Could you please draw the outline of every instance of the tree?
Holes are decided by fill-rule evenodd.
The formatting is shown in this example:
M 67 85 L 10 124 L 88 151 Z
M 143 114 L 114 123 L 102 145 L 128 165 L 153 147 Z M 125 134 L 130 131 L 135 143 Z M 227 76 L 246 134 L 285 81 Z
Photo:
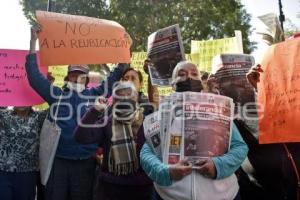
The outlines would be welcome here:
M 106 2 L 106 0 L 52 0 L 53 7 L 51 11 L 56 12 L 68 14 L 79 15 L 101 18 L 107 18 L 108 16 L 108 6 Z M 32 23 L 35 19 L 35 11 L 38 10 L 47 10 L 47 8 L 48 0 L 20 0 L 20 2 L 23 8 L 23 11 L 27 19 Z
M 116 21 L 123 25 L 132 37 L 133 41 L 132 51 L 146 51 L 147 38 L 150 34 L 158 29 L 178 23 L 181 28 L 186 52 L 190 52 L 190 40 L 205 40 L 213 38 L 215 39 L 234 36 L 234 30 L 241 30 L 243 35 L 244 52 L 249 53 L 254 49 L 254 44 L 249 41 L 248 37 L 251 33 L 250 21 L 251 17 L 245 10 L 243 6 L 239 0 L 148 0 L 112 0 L 108 1 L 104 0 L 56 0 L 55 11 L 63 13 L 84 15 L 93 17 L 104 18 Z M 22 0 L 21 2 L 25 14 L 28 19 L 32 20 L 33 13 L 37 9 L 46 10 L 47 0 Z
M 284 23 L 284 30 L 285 38 L 287 38 L 295 34 L 300 31 L 300 27 L 295 24 L 288 18 L 287 18 Z

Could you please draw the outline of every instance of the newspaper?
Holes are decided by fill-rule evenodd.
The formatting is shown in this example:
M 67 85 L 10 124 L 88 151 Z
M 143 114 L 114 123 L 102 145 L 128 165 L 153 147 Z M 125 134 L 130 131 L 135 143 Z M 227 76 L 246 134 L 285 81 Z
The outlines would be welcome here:
M 214 62 L 213 69 L 212 73 L 216 79 L 220 92 L 220 94 L 233 98 L 234 103 L 238 106 L 242 106 L 250 102 L 255 102 L 255 92 L 253 88 L 247 80 L 246 75 L 249 70 L 255 63 L 253 56 L 244 54 L 222 54 L 214 58 Z
M 252 132 L 257 132 L 257 116 L 257 112 L 255 100 L 255 92 L 253 88 L 247 80 L 246 75 L 249 70 L 255 63 L 253 56 L 245 54 L 222 54 L 214 58 L 213 71 L 212 71 L 215 77 L 221 94 L 232 98 L 235 104 L 235 117 L 243 120 L 252 130 Z
M 143 123 L 144 128 L 144 132 L 147 143 L 151 146 L 152 149 L 159 158 L 162 158 L 162 153 L 161 140 L 160 129 L 159 112 L 157 111 L 147 116 L 146 116 Z
M 182 150 L 183 149 L 182 142 L 183 133 L 182 132 L 182 125 L 183 121 L 182 120 L 183 114 L 182 107 L 183 97 L 183 93 L 173 93 L 170 98 L 172 99 L 169 124 L 168 132 L 166 133 L 164 151 L 164 160 L 163 158 L 164 163 L 169 164 L 176 164 L 183 157 Z
M 171 86 L 171 78 L 173 70 L 178 62 L 185 59 L 185 57 L 183 45 L 179 25 L 177 24 L 172 26 L 161 29 L 156 32 L 152 33 L 148 38 L 148 52 L 147 50 L 148 57 L 151 61 L 151 64 L 149 64 L 149 72 L 152 84 L 152 85 L 167 86 Z
M 166 136 L 169 131 L 170 119 L 171 115 L 171 111 L 172 101 L 170 96 L 164 96 L 166 97 L 161 97 L 162 99 L 160 100 L 159 109 L 159 116 L 160 126 L 161 140 L 164 142 L 162 143 L 165 147 Z
M 183 145 L 184 149 L 184 157 L 193 163 L 193 162 L 202 158 L 220 156 L 224 154 L 229 150 L 230 143 L 233 113 L 234 107 L 232 99 L 224 96 L 207 93 L 201 93 L 190 92 L 184 93 L 183 100 L 183 111 L 184 115 L 182 131 L 184 135 Z

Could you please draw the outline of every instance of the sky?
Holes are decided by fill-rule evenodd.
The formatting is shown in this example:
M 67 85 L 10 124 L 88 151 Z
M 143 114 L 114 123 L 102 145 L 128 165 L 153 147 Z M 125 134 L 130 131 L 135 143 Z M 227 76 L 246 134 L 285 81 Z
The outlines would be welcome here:
M 0 49 L 22 49 L 24 50 L 29 49 L 30 33 L 30 26 L 28 22 L 23 13 L 21 5 L 19 4 L 19 0 L 0 0 L 1 35 L 0 33 Z M 242 4 L 244 4 L 247 10 L 252 16 L 252 20 L 251 22 L 252 26 L 258 30 L 261 28 L 261 22 L 257 18 L 257 16 L 265 14 L 272 12 L 279 14 L 278 0 L 241 0 Z M 300 0 L 282 0 L 283 7 L 283 11 L 287 19 L 288 17 L 292 22 L 300 27 L 300 19 L 296 17 L 298 12 L 300 12 Z M 251 38 L 255 40 L 255 37 L 251 37 Z M 255 52 L 259 51 L 259 49 Z

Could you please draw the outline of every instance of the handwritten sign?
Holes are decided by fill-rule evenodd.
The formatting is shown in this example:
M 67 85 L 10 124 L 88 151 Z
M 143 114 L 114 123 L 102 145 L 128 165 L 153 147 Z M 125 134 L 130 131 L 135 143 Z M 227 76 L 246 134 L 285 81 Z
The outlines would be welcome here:
M 265 55 L 262 65 L 264 71 L 261 75 L 260 81 L 258 84 L 258 104 L 263 107 L 263 111 L 259 112 L 259 142 L 263 144 L 270 143 L 300 142 L 300 125 L 299 121 L 300 117 L 300 87 L 299 89 L 300 81 L 300 37 L 271 46 Z
M 147 94 L 148 76 L 144 71 L 143 67 L 144 63 L 144 62 L 147 58 L 147 53 L 145 52 L 134 52 L 132 53 L 131 62 L 131 67 L 132 67 L 137 70 L 141 72 L 143 76 L 143 82 L 141 90 L 144 94 Z
M 144 67 L 144 62 L 147 58 L 147 53 L 145 52 L 134 52 L 132 53 L 131 62 L 131 67 L 132 67 L 137 70 L 141 72 L 143 76 L 143 84 L 141 90 L 146 96 L 148 93 L 148 76 L 144 71 L 143 65 Z M 170 87 L 158 87 L 159 92 L 160 96 L 165 96 L 171 94 L 172 90 L 172 88 Z
M 235 32 L 236 36 L 235 37 L 227 38 L 212 40 L 201 41 L 193 40 L 191 42 L 191 55 L 193 59 L 193 62 L 198 65 L 199 70 L 202 71 L 211 72 L 212 63 L 212 59 L 217 55 L 225 53 L 243 53 L 242 38 L 240 30 Z
M 130 45 L 131 41 L 130 37 L 123 27 L 116 22 L 107 20 L 81 16 L 77 16 L 41 11 L 36 12 L 38 23 L 42 25 L 42 31 L 39 35 L 39 41 L 41 56 L 41 62 L 46 65 L 84 64 L 118 63 L 130 63 Z
M 26 56 L 29 52 L 25 50 L 9 50 L 1 49 L 0 52 L 0 106 L 30 106 L 42 103 L 44 101 L 31 87 L 28 82 L 25 68 Z M 47 67 L 41 67 L 40 69 L 46 76 L 47 72 Z
M 68 67 L 67 65 L 62 65 L 64 66 L 49 66 L 48 70 L 55 79 L 54 83 L 52 83 L 56 86 L 61 87 L 64 85 L 64 79 L 67 75 Z

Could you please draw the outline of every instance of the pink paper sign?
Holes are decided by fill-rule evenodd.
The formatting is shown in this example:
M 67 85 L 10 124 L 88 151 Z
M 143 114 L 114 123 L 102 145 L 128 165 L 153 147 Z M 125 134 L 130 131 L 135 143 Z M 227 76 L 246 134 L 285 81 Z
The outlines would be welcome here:
M 43 103 L 44 101 L 31 87 L 28 82 L 27 77 L 25 66 L 26 58 L 27 53 L 28 55 L 28 50 L 12 50 L 0 49 L 0 106 L 30 106 Z M 48 70 L 45 66 L 39 68 L 45 76 Z

